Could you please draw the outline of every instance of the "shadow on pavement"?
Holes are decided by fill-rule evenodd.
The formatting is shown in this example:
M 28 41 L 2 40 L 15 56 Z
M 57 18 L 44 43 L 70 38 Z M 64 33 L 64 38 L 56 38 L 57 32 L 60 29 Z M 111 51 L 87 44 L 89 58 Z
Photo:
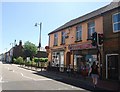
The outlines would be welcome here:
M 33 73 L 35 74 L 43 76 L 54 80 L 68 84 L 74 86 L 85 89 L 90 91 L 97 92 L 102 91 L 103 92 L 107 92 L 107 90 L 101 89 L 96 87 L 94 90 L 93 86 L 88 82 L 87 84 L 84 79 L 80 79 L 80 81 L 78 77 L 76 80 L 76 77 L 70 76 L 66 75 L 68 74 L 64 75 L 64 72 L 63 74 L 61 73 L 54 72 L 48 71 L 38 71 L 37 73 Z

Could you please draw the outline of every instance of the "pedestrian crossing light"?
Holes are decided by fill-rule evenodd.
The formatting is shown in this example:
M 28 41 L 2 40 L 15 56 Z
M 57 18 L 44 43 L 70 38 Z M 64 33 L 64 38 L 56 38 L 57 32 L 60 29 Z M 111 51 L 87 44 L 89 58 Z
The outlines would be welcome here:
M 97 32 L 94 32 L 92 35 L 92 46 L 97 46 Z
M 99 43 L 98 41 L 99 45 L 102 45 L 103 43 L 103 34 L 98 34 L 98 37 L 99 41 L 98 39 Z

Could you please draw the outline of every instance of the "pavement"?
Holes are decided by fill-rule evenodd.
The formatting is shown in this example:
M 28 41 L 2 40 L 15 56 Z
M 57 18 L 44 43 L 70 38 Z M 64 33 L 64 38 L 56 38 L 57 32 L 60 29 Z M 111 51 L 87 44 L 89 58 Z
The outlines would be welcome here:
M 86 78 L 78 74 L 68 73 L 59 72 L 53 71 L 49 71 L 43 70 L 42 72 L 40 68 L 35 69 L 37 68 L 24 67 L 21 68 L 23 68 L 35 71 L 37 71 L 35 74 L 44 76 L 50 78 L 51 78 L 58 81 L 73 85 L 77 87 L 79 87 L 92 91 L 98 91 L 96 92 L 100 91 L 105 92 L 109 91 L 116 92 L 120 92 L 120 85 L 118 81 L 104 80 L 98 79 L 98 83 L 95 89 L 94 88 L 93 86 L 91 77 L 87 76 L 89 77 L 86 77 Z M 56 79 L 55 78 L 55 77 L 60 77 Z

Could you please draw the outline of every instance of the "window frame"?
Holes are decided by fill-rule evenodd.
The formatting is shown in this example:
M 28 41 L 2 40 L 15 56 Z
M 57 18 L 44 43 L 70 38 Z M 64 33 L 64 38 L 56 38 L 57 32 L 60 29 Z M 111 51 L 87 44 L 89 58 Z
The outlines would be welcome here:
M 54 36 L 54 46 L 57 46 L 58 44 L 58 33 L 55 33 Z
M 115 33 L 120 32 L 120 30 L 116 30 L 115 32 L 114 28 L 114 24 L 116 24 L 120 23 L 120 20 L 118 23 L 118 21 L 114 23 L 114 20 L 113 19 L 115 15 L 120 14 L 120 12 L 116 12 L 118 13 L 114 13 L 112 16 L 112 21 L 113 33 Z
M 91 21 L 87 23 L 88 30 L 88 34 L 87 38 L 89 39 L 93 38 L 91 37 L 92 35 L 95 31 L 95 21 Z M 94 23 L 94 26 L 90 27 L 88 26 L 92 23 Z M 91 36 L 88 35 L 90 34 Z M 94 32 L 93 30 L 94 28 Z M 89 31 L 90 29 L 90 32 Z M 91 31 L 92 31 L 92 32 L 91 33 Z
M 82 25 L 80 25 L 76 27 L 76 41 L 82 41 Z
M 66 33 L 67 32 L 63 31 L 61 33 L 61 44 L 65 44 L 65 37 Z

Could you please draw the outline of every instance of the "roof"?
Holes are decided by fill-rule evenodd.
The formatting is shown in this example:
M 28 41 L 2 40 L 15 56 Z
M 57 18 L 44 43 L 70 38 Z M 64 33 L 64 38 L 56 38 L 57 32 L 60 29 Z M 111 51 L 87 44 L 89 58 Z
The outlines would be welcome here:
M 119 7 L 117 6 L 120 6 L 120 1 L 118 2 L 111 2 L 110 4 L 103 7 L 94 11 L 82 16 L 72 20 L 66 23 L 53 31 L 48 34 L 49 35 L 53 33 L 57 32 L 63 29 L 70 27 L 74 25 L 85 21 L 89 19 L 100 15 L 104 13 L 114 9 Z

